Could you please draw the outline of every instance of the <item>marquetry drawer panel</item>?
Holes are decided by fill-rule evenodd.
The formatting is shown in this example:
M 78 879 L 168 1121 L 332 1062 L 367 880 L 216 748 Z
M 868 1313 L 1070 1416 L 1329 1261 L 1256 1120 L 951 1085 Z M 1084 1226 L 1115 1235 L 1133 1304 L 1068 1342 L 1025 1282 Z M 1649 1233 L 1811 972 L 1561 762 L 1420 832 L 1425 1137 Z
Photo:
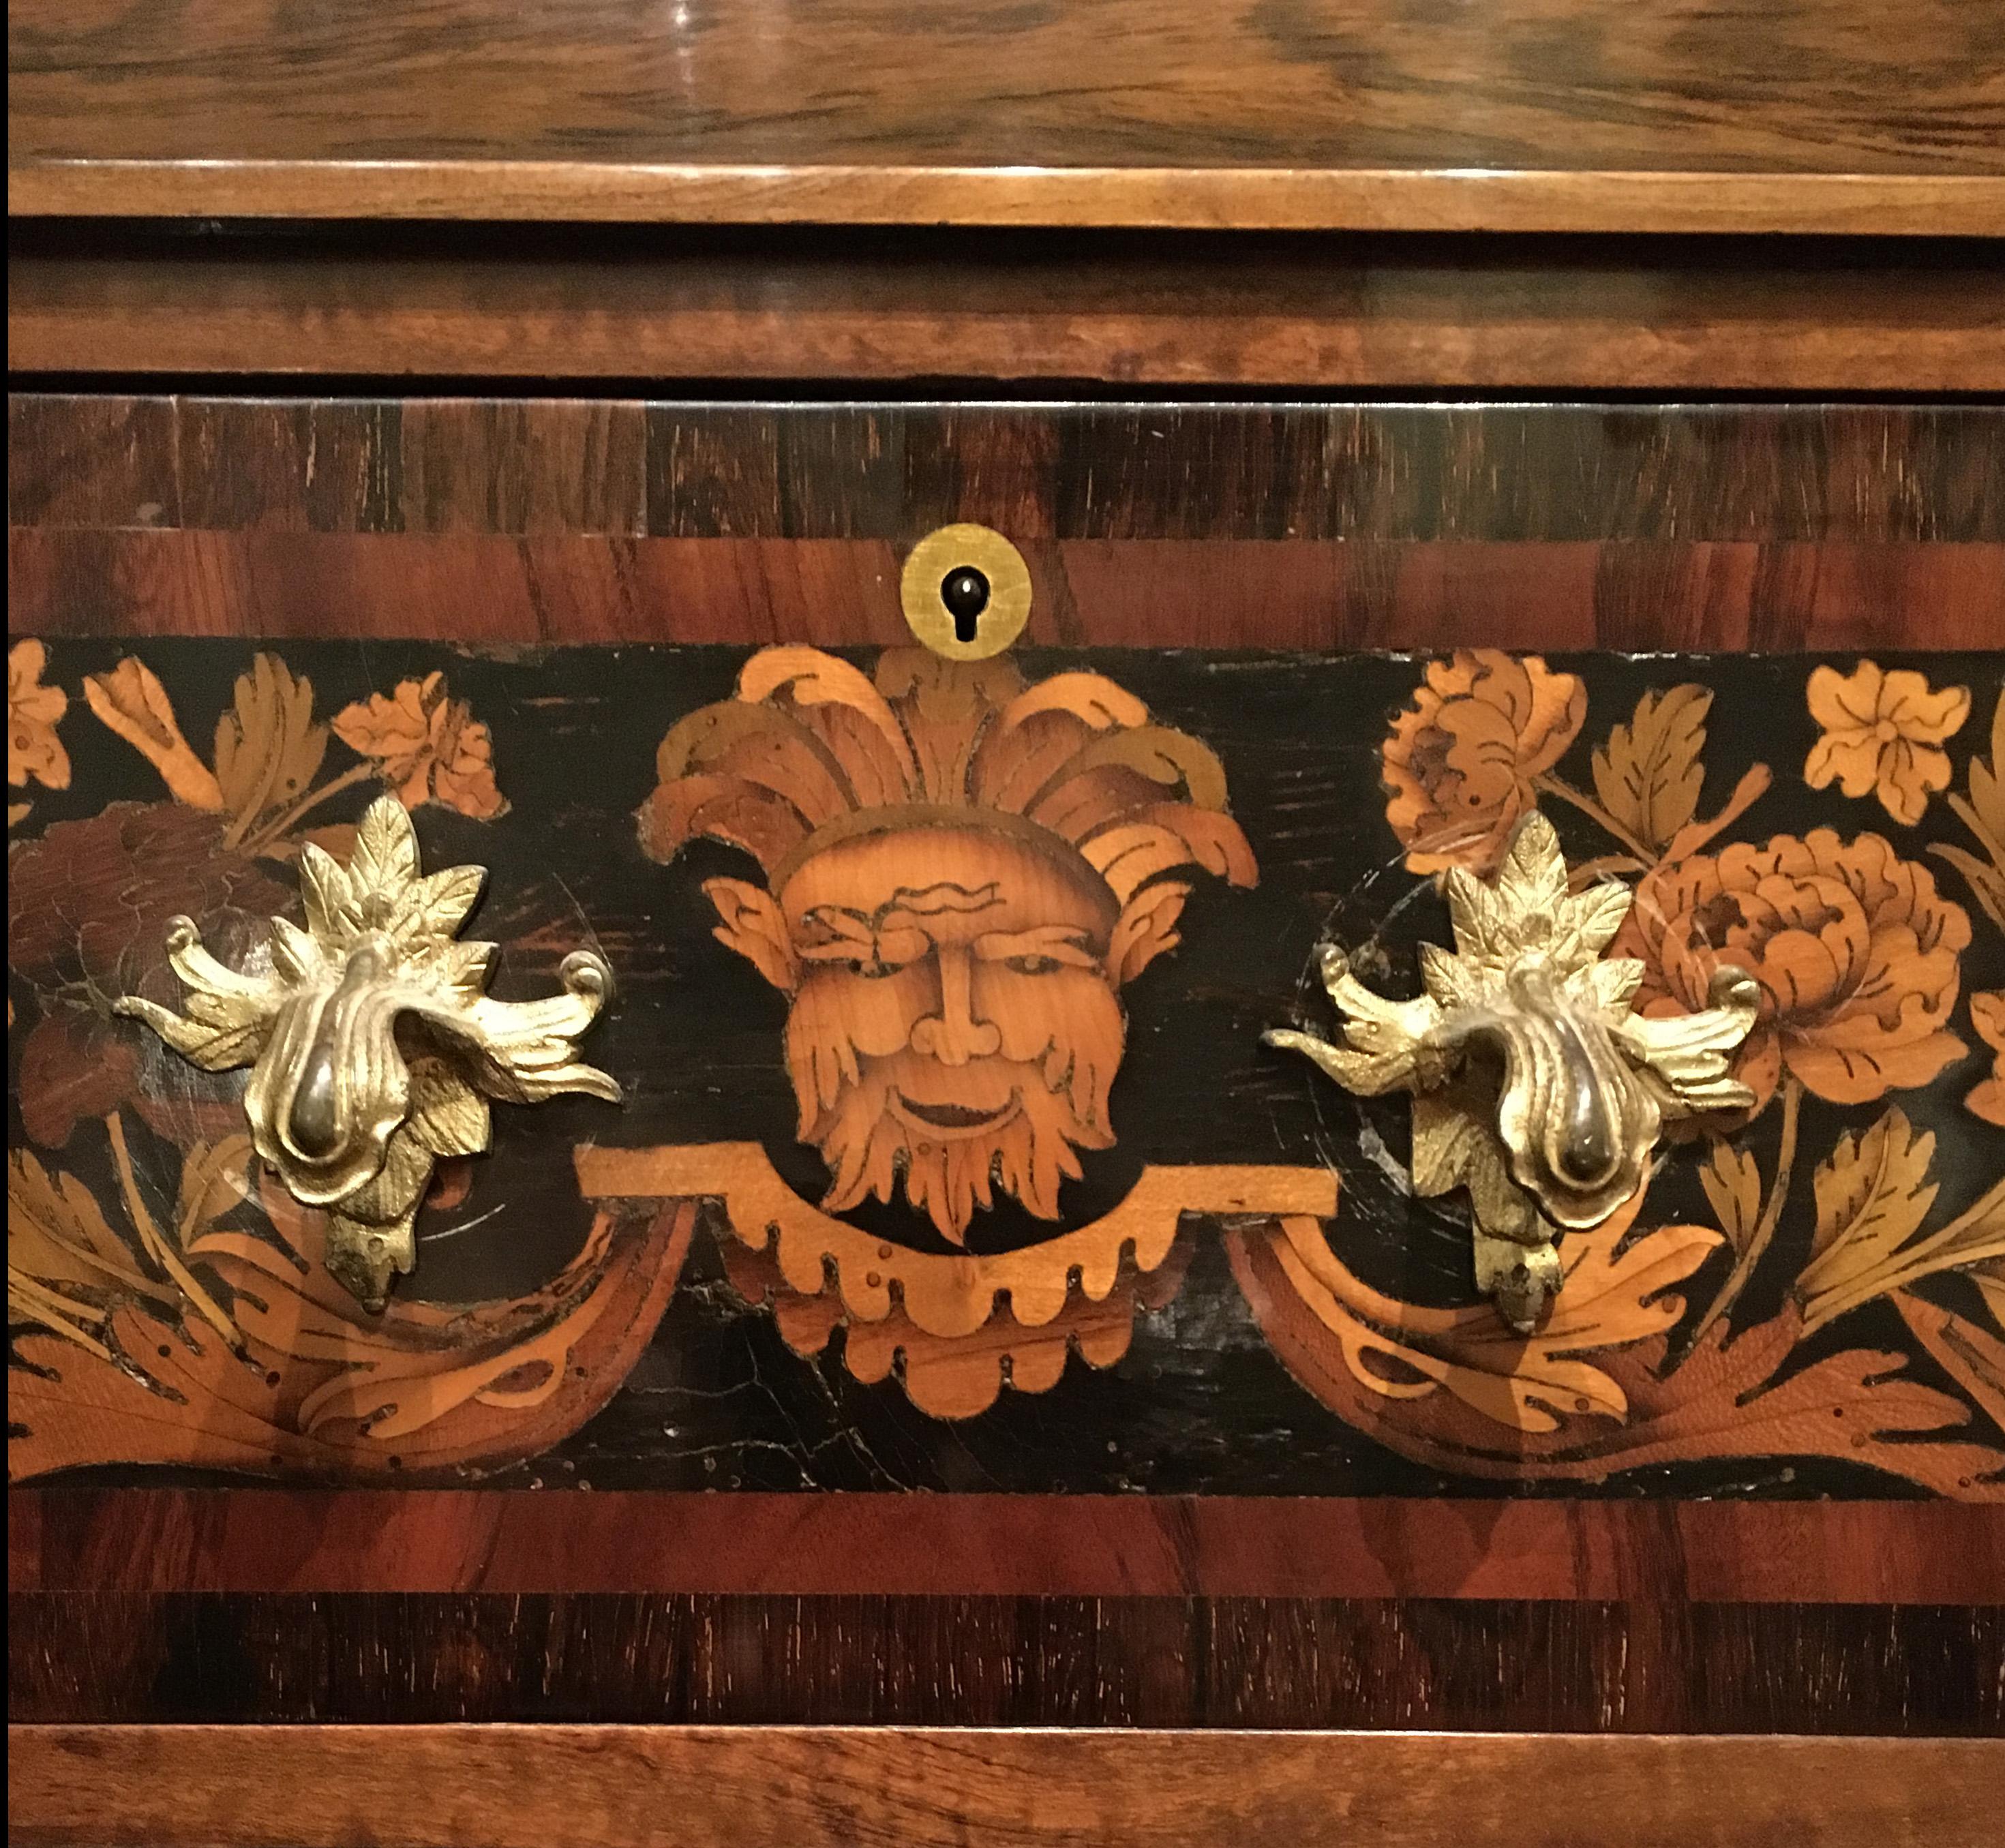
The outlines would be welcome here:
M 26 1530 L 16 1590 L 120 1596 L 500 1592 L 1638 1597 L 1978 1604 L 1996 1597 L 2005 1436 L 2005 557 L 1988 411 L 694 406 L 23 398 L 10 481 L 10 1472 Z M 960 640 L 982 636 L 1021 569 L 1021 637 L 957 650 L 949 569 L 936 652 L 911 628 L 914 548 L 964 525 L 987 573 Z M 1436 1010 L 1399 1071 L 1300 1057 L 1385 1002 Z M 1536 1068 L 1536 1114 L 1617 1098 L 1623 1147 L 1512 1139 L 1508 1096 Z M 1595 1192 L 1534 1294 L 1508 1282 L 1513 1212 Z M 316 1194 L 312 1095 L 348 1075 L 332 1138 L 383 1116 L 355 1188 Z M 1752 977 L 1736 1030 L 1673 1048 L 1668 1025 L 1729 1011 L 1721 964 Z M 1965 1651 L 1943 1711 L 1974 1724 L 1987 1678 Z M 276 1525 L 236 1513 L 247 1483 L 293 1491 Z M 382 964 L 402 999 L 341 1010 Z M 164 1537 L 158 1556 L 107 1544 L 134 1519 Z M 1585 1653 L 1604 1692 L 1627 1642 Z

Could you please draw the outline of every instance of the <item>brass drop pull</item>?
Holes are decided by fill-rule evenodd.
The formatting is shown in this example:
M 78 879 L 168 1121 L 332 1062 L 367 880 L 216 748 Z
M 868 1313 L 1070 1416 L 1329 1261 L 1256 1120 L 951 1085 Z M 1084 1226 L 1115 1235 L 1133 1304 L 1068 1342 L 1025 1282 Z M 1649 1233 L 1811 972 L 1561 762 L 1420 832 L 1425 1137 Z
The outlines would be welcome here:
M 212 956 L 189 918 L 173 919 L 167 934 L 171 965 L 185 988 L 185 1016 L 135 996 L 116 1002 L 202 1070 L 254 1068 L 244 1100 L 255 1149 L 302 1205 L 328 1210 L 327 1269 L 367 1308 L 382 1308 L 391 1277 L 415 1267 L 414 1219 L 439 1157 L 482 1152 L 490 1141 L 490 1099 L 524 1104 L 573 1092 L 620 1102 L 621 1088 L 607 1073 L 577 1061 L 577 1043 L 610 994 L 611 970 L 595 952 L 575 951 L 560 966 L 563 995 L 521 1004 L 494 1000 L 484 993 L 496 945 L 455 940 L 485 884 L 485 869 L 468 865 L 423 875 L 414 828 L 402 803 L 386 796 L 365 813 L 346 868 L 314 844 L 304 846 L 300 861 L 306 928 L 271 918 L 269 968 L 239 973 Z
M 1322 982 L 1344 1018 L 1340 1045 L 1300 1031 L 1269 1031 L 1266 1043 L 1301 1051 L 1347 1089 L 1368 1096 L 1401 1089 L 1413 1092 L 1412 1175 L 1415 1193 L 1430 1197 L 1466 1186 L 1473 1205 L 1476 1280 L 1513 1329 L 1529 1333 L 1562 1279 L 1556 1238 L 1602 1223 L 1637 1193 L 1664 1120 L 1750 1105 L 1753 1094 L 1729 1076 L 1729 1057 L 1754 1025 L 1760 988 L 1743 970 L 1722 966 L 1712 980 L 1707 1009 L 1683 1017 L 1649 1019 L 1631 1011 L 1644 973 L 1641 963 L 1601 956 L 1628 915 L 1634 895 L 1612 880 L 1572 894 L 1561 847 L 1549 821 L 1535 811 L 1519 824 L 1504 863 L 1491 880 L 1456 867 L 1444 875 L 1456 948 L 1420 945 L 1424 994 L 1410 1002 L 1389 1001 L 1359 983 L 1335 946 L 1322 952 Z

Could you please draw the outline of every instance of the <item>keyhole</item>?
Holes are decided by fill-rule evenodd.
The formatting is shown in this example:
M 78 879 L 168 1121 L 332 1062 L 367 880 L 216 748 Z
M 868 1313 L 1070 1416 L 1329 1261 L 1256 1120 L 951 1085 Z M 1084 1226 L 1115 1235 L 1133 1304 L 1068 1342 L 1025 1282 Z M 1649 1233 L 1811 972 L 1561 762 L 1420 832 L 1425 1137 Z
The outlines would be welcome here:
M 977 640 L 979 619 L 990 601 L 991 587 L 988 576 L 973 566 L 961 566 L 950 572 L 940 584 L 941 600 L 953 620 L 956 639 L 961 644 L 971 644 Z

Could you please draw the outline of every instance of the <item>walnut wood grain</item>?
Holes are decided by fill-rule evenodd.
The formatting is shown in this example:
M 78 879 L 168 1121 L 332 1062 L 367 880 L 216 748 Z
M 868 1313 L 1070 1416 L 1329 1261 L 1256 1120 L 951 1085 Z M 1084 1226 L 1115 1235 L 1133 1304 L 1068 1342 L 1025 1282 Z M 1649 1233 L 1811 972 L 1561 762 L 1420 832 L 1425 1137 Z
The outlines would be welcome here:
M 1005 1837 L 1019 1843 L 1183 1845 L 1259 1839 L 1428 1848 L 1441 1840 L 1557 1848 L 1606 1827 L 1637 1848 L 1698 1842 L 1747 1848 L 1807 1831 L 1830 1848 L 1883 1848 L 1887 1842 L 1973 1842 L 2005 1797 L 2005 1745 L 1996 1741 L 1286 1734 L 564 1727 L 500 1728 L 9 1727 L 9 1833 L 24 1848 L 74 1843 L 221 1848 L 284 1840 L 307 1848 L 384 1842 L 444 1848 L 613 1848 L 655 1836 L 666 1814 L 687 1848 L 896 1842 L 911 1848 Z
M 10 209 L 17 213 L 527 219 L 1371 228 L 1991 233 L 2005 223 L 1996 0 L 1919 0 L 1893 32 L 1865 0 L 1796 0 L 1753 13 L 1681 0 L 1640 20 L 1623 0 L 1520 0 L 1473 12 L 1367 0 L 1191 9 L 1162 0 L 919 10 L 859 0 L 806 10 L 424 0 L 388 16 L 360 0 L 297 12 L 224 0 L 193 8 L 83 17 L 54 0 L 29 0 L 10 16 Z
M 1670 1503 L 1009 1496 L 885 1496 L 594 1492 L 589 1498 L 521 1491 L 87 1490 L 59 1486 L 9 1492 L 10 1591 L 663 1593 L 788 1596 L 924 1595 L 1498 1598 L 2005 1605 L 2005 1518 L 1997 1509 L 1944 1503 Z
M 1540 170 L 1470 171 L 1162 167 L 954 167 L 561 161 L 30 158 L 9 168 L 9 212 L 19 216 L 413 219 L 858 226 L 946 224 L 994 228 L 1100 226 L 1169 230 L 1715 233 L 1990 237 L 2005 233 L 2005 180 L 1986 175 Z
M 1412 239 L 1306 240 L 1050 237 L 693 234 L 669 247 L 615 232 L 460 233 L 163 237 L 121 227 L 83 237 L 75 230 L 15 237 L 10 256 L 9 351 L 16 369 L 65 373 L 331 375 L 679 380 L 1087 380 L 1132 384 L 1508 390 L 1947 391 L 2005 388 L 2005 254 L 1989 244 L 1840 241 Z

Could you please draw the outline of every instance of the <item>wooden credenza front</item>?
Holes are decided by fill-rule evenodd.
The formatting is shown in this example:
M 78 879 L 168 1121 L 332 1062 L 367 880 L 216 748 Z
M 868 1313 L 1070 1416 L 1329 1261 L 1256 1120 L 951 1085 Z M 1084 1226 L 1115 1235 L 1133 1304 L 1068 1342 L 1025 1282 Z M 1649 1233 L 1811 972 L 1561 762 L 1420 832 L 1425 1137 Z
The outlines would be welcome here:
M 1647 46 L 1589 9 L 1499 24 L 1563 75 L 1564 103 L 1514 76 L 1464 72 L 1484 111 L 1449 110 L 1424 79 L 1480 48 L 1396 9 L 1217 23 L 1136 5 L 887 23 L 855 9 L 770 30 L 687 9 L 269 19 L 226 7 L 128 21 L 114 39 L 18 8 L 13 23 L 10 590 L 10 1821 L 23 1841 L 1981 1840 L 2005 1786 L 2005 226 L 1981 8 L 1923 13 L 1906 61 L 1856 68 L 1866 26 L 1830 2 L 1774 28 L 1828 76 L 1842 44 L 1856 82 L 1799 88 L 1751 30 L 1687 6 Z M 1414 1173 L 1405 1096 L 1353 1098 L 1263 1031 L 1336 1031 L 1318 946 L 1387 996 L 1418 993 L 1458 868 L 1497 880 L 1527 813 L 1552 825 L 1554 914 L 1612 879 L 1632 896 L 1608 955 L 1652 1019 L 1703 1008 L 1708 973 L 1730 956 L 1764 995 L 1731 1068 L 1740 1107 L 1666 1139 L 1644 1191 L 1558 1246 L 1566 1281 L 1514 1335 L 1473 1271 L 1466 1198 Z M 500 945 L 461 972 L 504 1004 L 564 993 L 579 950 L 613 982 L 574 1047 L 608 1082 L 511 1092 L 490 1065 L 479 1134 L 434 1120 L 402 1220 L 300 1203 L 245 1114 L 248 1040 L 202 1071 L 114 1002 L 192 1011 L 170 919 L 270 998 L 276 1019 L 298 957 L 410 946 L 417 865 L 485 869 L 472 917 L 427 886 L 434 954 L 458 933 Z M 979 564 L 982 597 L 965 629 L 1021 615 L 1021 635 L 980 661 L 936 644 L 953 628 L 948 579 Z M 380 1305 L 322 1261 L 401 1223 L 416 1263 L 376 1272 Z M 1060 97 L 1088 15 L 1133 82 Z M 1901 99 L 1918 85 L 1950 127 L 1915 136 Z

